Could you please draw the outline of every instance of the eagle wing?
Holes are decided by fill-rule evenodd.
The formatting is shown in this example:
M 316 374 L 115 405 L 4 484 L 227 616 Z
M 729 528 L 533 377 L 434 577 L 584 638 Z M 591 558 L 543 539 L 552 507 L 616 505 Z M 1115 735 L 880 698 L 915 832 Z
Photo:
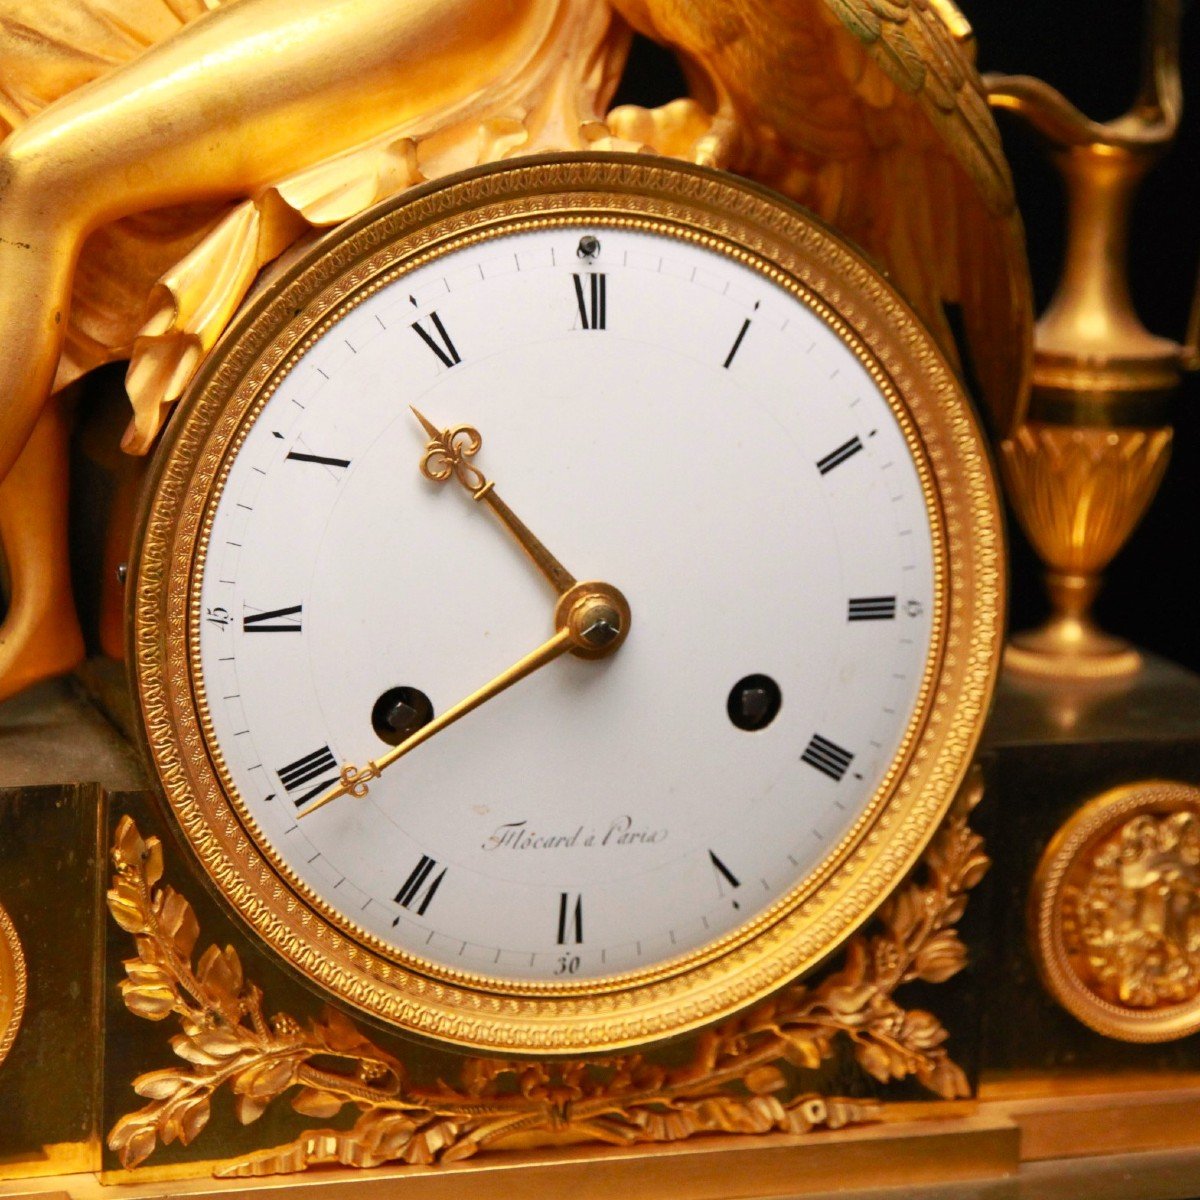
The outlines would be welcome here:
M 825 0 L 842 25 L 866 51 L 871 62 L 926 119 L 939 137 L 936 146 L 914 138 L 925 183 L 923 198 L 912 196 L 912 204 L 926 209 L 911 225 L 922 232 L 913 241 L 930 256 L 911 255 L 901 282 L 938 329 L 937 308 L 950 302 L 960 307 L 973 370 L 997 431 L 1007 435 L 1021 421 L 1027 400 L 1033 331 L 1033 306 L 1024 238 L 1009 171 L 982 82 L 965 50 L 970 28 L 947 0 Z
M 1006 434 L 1020 421 L 1027 398 L 1033 312 L 1024 240 L 1007 163 L 969 49 L 969 27 L 948 0 L 614 0 L 637 30 L 673 48 L 680 55 L 697 99 L 713 111 L 718 164 L 760 180 L 804 204 L 879 260 L 951 356 L 956 358 L 952 313 L 959 311 L 966 349 L 964 372 L 976 385 L 995 434 Z

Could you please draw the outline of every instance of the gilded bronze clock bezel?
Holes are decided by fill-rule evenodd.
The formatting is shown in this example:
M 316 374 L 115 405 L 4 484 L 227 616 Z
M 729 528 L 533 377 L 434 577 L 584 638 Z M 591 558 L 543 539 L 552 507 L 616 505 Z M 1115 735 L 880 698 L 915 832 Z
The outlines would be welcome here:
M 173 812 L 210 878 L 259 935 L 298 970 L 345 1002 L 416 1032 L 481 1049 L 530 1053 L 574 1053 L 615 1048 L 686 1031 L 750 1002 L 816 964 L 863 923 L 912 866 L 948 808 L 971 761 L 989 703 L 1000 658 L 1004 582 L 1000 507 L 982 433 L 958 382 L 931 339 L 878 271 L 813 218 L 767 192 L 723 174 L 637 156 L 563 155 L 480 169 L 381 206 L 335 231 L 260 295 L 212 353 L 170 426 L 144 504 L 131 587 L 130 656 L 147 749 Z M 934 644 L 920 696 L 901 748 L 871 803 L 842 843 L 783 899 L 741 928 L 698 951 L 647 970 L 573 984 L 518 983 L 454 971 L 397 952 L 324 907 L 259 838 L 224 769 L 207 720 L 198 660 L 200 558 L 228 463 L 270 392 L 312 342 L 348 310 L 396 276 L 456 247 L 503 233 L 585 221 L 660 231 L 721 250 L 794 292 L 835 329 L 879 382 L 909 441 L 934 529 L 935 583 Z

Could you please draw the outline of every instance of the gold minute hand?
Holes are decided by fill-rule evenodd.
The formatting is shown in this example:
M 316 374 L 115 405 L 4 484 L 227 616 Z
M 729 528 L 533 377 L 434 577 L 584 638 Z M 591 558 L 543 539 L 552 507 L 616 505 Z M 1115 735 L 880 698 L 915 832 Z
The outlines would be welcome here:
M 433 423 L 414 407 L 412 411 L 430 438 L 420 467 L 422 473 L 433 482 L 443 482 L 453 476 L 470 492 L 474 500 L 485 503 L 495 514 L 560 596 L 576 585 L 575 579 L 497 494 L 493 485 L 476 466 L 468 462 L 481 448 L 482 438 L 477 430 L 467 425 L 439 431 Z
M 367 795 L 369 781 L 379 778 L 383 770 L 462 717 L 573 647 L 570 630 L 560 629 L 547 641 L 489 682 L 424 726 L 391 750 L 377 759 L 371 760 L 361 769 L 349 763 L 341 768 L 339 783 L 298 814 L 300 818 L 306 817 L 342 795 L 349 794 L 359 797 Z
M 615 651 L 627 635 L 630 623 L 629 607 L 619 590 L 605 583 L 586 583 L 577 586 L 561 598 L 556 610 L 556 632 L 552 637 L 486 684 L 430 722 L 378 759 L 370 760 L 363 769 L 348 763 L 341 768 L 339 783 L 298 814 L 300 818 L 306 817 L 342 795 L 366 796 L 370 780 L 379 778 L 383 770 L 451 724 L 569 650 L 585 658 L 601 658 Z

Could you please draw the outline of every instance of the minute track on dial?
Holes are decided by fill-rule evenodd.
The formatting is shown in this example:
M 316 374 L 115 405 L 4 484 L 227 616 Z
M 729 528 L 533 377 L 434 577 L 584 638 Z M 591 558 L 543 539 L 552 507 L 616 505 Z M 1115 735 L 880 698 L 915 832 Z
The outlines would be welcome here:
M 494 190 L 527 168 L 507 167 L 444 221 L 444 198 L 413 212 L 402 236 L 375 226 L 349 267 L 326 255 L 303 296 L 289 292 L 241 356 L 220 367 L 221 390 L 198 392 L 182 440 L 172 440 L 138 580 L 139 644 L 177 652 L 163 683 L 139 654 L 139 693 L 187 718 L 166 765 L 187 770 L 187 794 L 170 793 L 221 891 L 314 986 L 416 1033 L 512 1053 L 599 1052 L 729 1012 L 817 961 L 910 861 L 961 758 L 942 753 L 985 699 L 962 678 L 987 652 L 967 622 L 986 623 L 990 593 L 963 540 L 996 528 L 976 474 L 984 459 L 959 431 L 952 377 L 905 332 L 905 310 L 800 214 L 770 208 L 771 227 L 757 221 L 767 201 L 716 175 L 717 217 L 689 179 L 667 195 L 673 168 L 629 162 L 612 196 L 573 164 L 543 168 L 537 193 Z M 497 491 L 581 580 L 611 579 L 638 609 L 637 642 L 593 668 L 571 651 L 388 774 L 365 799 L 297 823 L 296 815 L 337 785 L 343 764 L 366 766 L 555 634 L 556 581 L 534 582 L 515 531 L 479 532 Z M 472 491 L 449 498 L 419 470 L 432 433 L 403 410 L 412 403 L 441 430 L 482 433 Z M 622 303 L 583 332 L 572 274 L 598 270 Z M 436 309 L 462 360 L 448 367 L 412 329 L 413 313 L 453 359 L 430 314 Z M 782 695 L 773 720 L 750 720 L 771 693 L 746 683 L 761 676 Z M 255 391 L 243 375 L 266 354 L 274 366 Z M 604 246 L 583 268 L 576 252 L 585 234 Z

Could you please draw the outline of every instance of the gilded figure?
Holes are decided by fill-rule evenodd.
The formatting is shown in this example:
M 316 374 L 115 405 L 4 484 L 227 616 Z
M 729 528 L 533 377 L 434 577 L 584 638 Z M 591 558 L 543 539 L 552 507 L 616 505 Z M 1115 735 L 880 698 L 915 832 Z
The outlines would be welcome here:
M 1009 174 L 972 59 L 971 30 L 948 0 L 229 0 L 0 0 L 0 536 L 7 566 L 8 611 L 0 631 L 0 698 L 77 664 L 84 647 L 71 601 L 65 539 L 68 414 L 55 397 L 72 381 L 103 362 L 129 360 L 126 385 L 133 412 L 122 446 L 135 456 L 147 454 L 173 405 L 259 275 L 293 246 L 398 191 L 475 164 L 531 152 L 587 150 L 656 151 L 748 175 L 806 205 L 882 262 L 956 362 L 946 306 L 961 310 L 969 368 L 997 434 L 1013 430 L 1025 404 L 1031 323 L 1027 270 Z M 657 109 L 611 105 L 634 30 L 678 55 L 691 93 Z

